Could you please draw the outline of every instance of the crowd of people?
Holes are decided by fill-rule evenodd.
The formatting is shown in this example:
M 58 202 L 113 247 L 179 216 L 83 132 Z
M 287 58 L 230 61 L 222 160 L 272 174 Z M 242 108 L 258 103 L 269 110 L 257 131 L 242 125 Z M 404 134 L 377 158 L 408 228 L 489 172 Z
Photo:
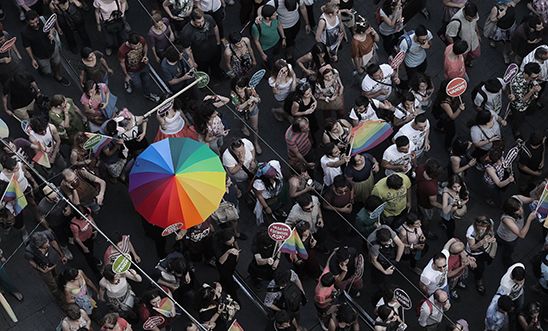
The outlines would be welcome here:
M 268 312 L 267 330 L 304 330 L 301 308 L 312 301 L 322 330 L 361 330 L 360 314 L 341 293 L 357 299 L 365 292 L 365 280 L 379 288 L 371 298 L 374 330 L 504 330 L 541 331 L 547 320 L 546 303 L 525 297 L 526 278 L 539 280 L 532 288 L 546 299 L 548 291 L 548 240 L 545 216 L 535 212 L 548 181 L 544 167 L 547 131 L 527 126 L 543 113 L 543 93 L 548 77 L 548 47 L 545 42 L 548 7 L 546 0 L 496 0 L 479 27 L 480 13 L 474 1 L 442 0 L 428 6 L 444 6 L 443 26 L 434 32 L 427 25 L 406 23 L 419 14 L 432 21 L 424 0 L 379 0 L 366 13 L 352 0 L 238 0 L 174 0 L 152 1 L 148 34 L 138 34 L 126 18 L 127 0 L 16 0 L 16 5 L 0 3 L 0 19 L 14 14 L 26 25 L 12 46 L 10 26 L 0 25 L 0 77 L 5 115 L 23 123 L 24 136 L 2 138 L 0 192 L 15 180 L 29 203 L 21 211 L 16 200 L 1 199 L 0 223 L 12 236 L 21 234 L 25 258 L 66 314 L 57 330 L 130 330 L 148 326 L 150 330 L 167 331 L 184 318 L 186 330 L 227 330 L 248 307 L 241 307 L 242 294 L 232 275 L 246 268 L 251 289 L 264 294 L 263 304 Z M 114 244 L 102 252 L 95 249 L 98 236 L 94 219 L 100 214 L 109 185 L 126 185 L 134 159 L 152 142 L 181 136 L 206 143 L 219 157 L 227 173 L 226 194 L 218 210 L 201 224 L 176 233 L 175 245 L 168 248 L 161 229 L 143 222 L 147 236 L 154 241 L 158 262 L 151 274 L 154 284 L 134 268 L 118 273 L 112 265 L 123 252 L 137 265 L 142 259 L 127 233 L 106 233 Z M 156 92 L 149 73 L 153 66 L 173 93 L 189 86 L 198 70 L 208 73 L 215 82 L 230 82 L 230 92 L 224 95 L 191 87 L 168 107 L 151 116 L 142 116 L 148 109 L 127 109 L 115 94 L 141 92 L 147 100 L 158 104 L 164 96 Z M 486 46 L 500 49 L 505 63 L 517 63 L 517 74 L 509 79 L 502 71 L 470 88 L 471 102 L 447 92 L 450 80 L 458 77 L 471 82 L 471 68 Z M 368 152 L 353 153 L 353 129 L 371 120 L 388 122 L 394 134 Z M 474 313 L 485 314 L 484 325 L 470 325 L 465 319 L 449 319 L 446 314 L 466 293 L 467 286 L 493 298 L 487 307 L 474 307 Z M 261 159 L 266 142 L 259 131 L 260 119 L 271 116 L 284 130 L 287 158 Z M 296 230 L 309 256 L 282 253 L 266 229 L 272 222 L 284 222 Z M 403 303 L 395 288 L 409 285 L 399 275 L 419 275 L 418 293 L 412 293 L 418 316 L 403 318 Z M 543 234 L 544 243 L 531 261 L 516 257 L 515 250 L 533 229 Z M 0 290 L 22 301 L 21 285 L 9 276 L 1 253 Z M 61 66 L 63 51 L 79 54 L 78 79 L 71 82 Z M 249 79 L 260 68 L 266 69 L 267 93 L 259 93 Z M 239 7 L 240 27 L 225 26 L 225 6 Z M 467 216 L 472 197 L 499 210 Z M 95 134 L 113 137 L 103 148 L 91 153 L 87 142 Z M 217 282 L 204 283 L 197 269 L 206 264 L 218 270 Z M 34 77 L 38 74 L 53 78 L 49 83 L 57 93 L 44 94 Z M 435 37 L 445 43 L 441 61 L 429 57 Z M 301 55 L 295 41 L 299 35 L 314 40 L 312 48 Z M 342 72 L 342 47 L 350 47 L 352 71 Z M 256 225 L 250 232 L 238 224 L 240 215 L 248 213 Z M 251 236 L 250 260 L 240 259 L 242 242 Z M 444 78 L 437 83 L 427 72 L 441 62 Z M 111 76 L 123 77 L 123 91 L 111 90 Z M 63 90 L 74 83 L 83 91 L 78 100 Z M 499 258 L 506 272 L 499 275 L 487 269 Z M 357 88 L 361 94 L 349 105 L 344 91 Z M 104 50 L 92 42 L 91 34 L 101 33 Z M 313 293 L 306 293 L 302 280 L 316 283 Z M 463 126 L 462 113 L 474 113 L 472 121 Z M 58 16 L 52 28 L 46 20 L 52 12 Z M 149 120 L 159 123 L 156 134 L 150 132 Z M 96 31 L 84 23 L 95 18 Z M 56 178 L 55 184 L 42 182 L 42 178 Z M 238 120 L 230 130 L 228 117 Z M 273 114 L 261 114 L 268 104 Z M 517 155 L 507 152 L 517 143 Z M 443 149 L 434 158 L 433 148 Z M 108 64 L 113 57 L 120 66 Z M 400 66 L 393 62 L 403 56 Z

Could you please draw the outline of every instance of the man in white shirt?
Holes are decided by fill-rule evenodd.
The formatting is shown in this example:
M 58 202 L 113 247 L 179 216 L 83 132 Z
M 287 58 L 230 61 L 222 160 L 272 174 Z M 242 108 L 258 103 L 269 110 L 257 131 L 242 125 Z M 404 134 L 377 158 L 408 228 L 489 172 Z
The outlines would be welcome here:
M 427 331 L 436 331 L 443 318 L 445 311 L 449 310 L 451 306 L 448 295 L 444 290 L 438 289 L 426 300 L 421 304 L 420 309 L 420 314 L 418 320 L 419 325 L 423 327 Z
M 370 120 L 379 120 L 379 115 L 382 119 L 382 114 L 377 112 L 383 110 L 388 110 L 392 108 L 392 104 L 388 101 L 381 102 L 375 99 L 369 99 L 363 95 L 358 97 L 355 101 L 354 107 L 351 110 L 349 116 L 353 126 L 357 126 L 359 123 L 364 122 Z
M 395 172 L 399 172 L 407 174 L 412 170 L 413 164 L 415 157 L 414 153 L 412 152 L 414 148 L 414 144 L 410 141 L 408 137 L 404 136 L 400 136 L 395 139 L 395 143 L 387 148 L 384 152 L 382 161 L 381 165 L 385 170 L 385 175 L 388 176 Z
M 396 71 L 393 70 L 390 65 L 386 64 L 370 64 L 366 70 L 367 74 L 362 81 L 361 87 L 363 95 L 371 99 L 376 99 L 382 102 L 389 99 L 392 96 L 393 86 L 400 84 L 400 80 Z
M 410 151 L 415 153 L 415 157 L 418 158 L 421 156 L 424 151 L 429 151 L 430 149 L 429 132 L 430 134 L 430 124 L 427 118 L 425 112 L 416 116 L 413 121 L 410 122 L 401 127 L 399 131 L 396 133 L 395 138 L 402 136 L 406 136 L 415 147 Z
M 526 273 L 524 264 L 520 263 L 516 263 L 511 266 L 508 269 L 501 279 L 499 287 L 497 291 L 497 295 L 507 295 L 512 301 L 515 309 L 520 310 L 523 308 L 524 302 L 524 288 Z
M 475 105 L 478 111 L 484 109 L 493 112 L 498 115 L 500 114 L 502 107 L 502 93 L 506 85 L 502 78 L 492 78 L 482 83 L 480 82 L 481 86 L 476 88 L 477 92 L 475 96 L 472 95 L 474 105 Z
M 458 239 L 452 238 L 444 246 L 443 250 L 435 255 L 428 263 L 423 270 L 420 276 L 420 283 L 419 285 L 422 291 L 427 295 L 432 295 L 436 290 L 441 289 L 448 293 L 448 268 L 449 248 Z
M 523 71 L 526 64 L 531 62 L 535 62 L 539 64 L 541 68 L 541 72 L 538 78 L 544 82 L 548 81 L 548 45 L 541 45 L 532 51 L 525 57 L 523 58 L 520 70 Z
M 223 22 L 225 15 L 225 11 L 224 9 L 226 5 L 224 0 L 194 0 L 194 5 L 201 9 L 204 13 L 210 15 L 215 21 L 219 30 L 219 34 L 221 38 L 224 38 L 224 31 Z
M 316 239 L 321 241 L 322 236 L 321 231 L 324 227 L 323 218 L 321 210 L 321 206 L 318 197 L 314 196 L 309 193 L 304 193 L 297 198 L 296 201 L 289 213 L 285 223 L 293 227 L 297 225 L 301 220 L 310 224 L 310 232 L 315 235 Z
M 236 183 L 246 183 L 255 172 L 257 167 L 255 156 L 255 149 L 252 142 L 247 139 L 243 138 L 241 139 L 237 139 L 231 143 L 231 145 L 222 153 L 222 162 L 224 167 L 226 168 L 229 175 Z

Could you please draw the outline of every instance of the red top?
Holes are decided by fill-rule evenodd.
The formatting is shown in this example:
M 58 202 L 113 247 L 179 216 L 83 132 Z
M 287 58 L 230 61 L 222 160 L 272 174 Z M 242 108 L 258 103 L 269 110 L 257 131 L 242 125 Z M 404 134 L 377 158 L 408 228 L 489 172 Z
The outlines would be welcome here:
M 84 220 L 74 217 L 71 221 L 70 228 L 74 238 L 78 238 L 79 240 L 83 242 L 89 239 L 93 236 L 93 227 L 85 220 Z M 90 216 L 87 217 L 91 220 Z
M 449 59 L 449 53 L 452 53 L 453 44 L 451 44 L 446 47 L 444 54 L 444 73 L 445 79 L 451 79 L 459 77 L 461 78 L 465 78 L 466 73 L 464 57 L 463 55 L 458 55 L 456 60 Z
M 417 196 L 418 205 L 424 208 L 429 209 L 433 208 L 429 200 L 429 196 L 437 196 L 438 192 L 438 181 L 435 179 L 426 179 L 424 175 L 425 165 L 419 165 L 416 169 Z
M 146 64 L 142 61 L 147 47 L 146 40 L 141 36 L 137 45 L 132 45 L 130 46 L 129 42 L 126 42 L 121 45 L 118 51 L 118 57 L 119 61 L 124 63 L 127 71 L 130 72 L 139 72 L 144 69 Z

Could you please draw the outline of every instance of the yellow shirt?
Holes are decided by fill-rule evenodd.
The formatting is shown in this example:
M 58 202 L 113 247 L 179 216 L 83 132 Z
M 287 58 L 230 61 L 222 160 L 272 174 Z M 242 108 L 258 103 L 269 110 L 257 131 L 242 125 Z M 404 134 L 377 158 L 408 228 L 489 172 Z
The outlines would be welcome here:
M 376 183 L 373 189 L 371 194 L 377 196 L 382 199 L 382 201 L 387 203 L 386 204 L 383 214 L 387 217 L 396 216 L 405 210 L 407 203 L 407 190 L 411 187 L 411 183 L 409 177 L 402 173 L 395 173 L 403 179 L 403 184 L 401 188 L 397 190 L 391 189 L 386 185 L 387 177 L 383 178 Z

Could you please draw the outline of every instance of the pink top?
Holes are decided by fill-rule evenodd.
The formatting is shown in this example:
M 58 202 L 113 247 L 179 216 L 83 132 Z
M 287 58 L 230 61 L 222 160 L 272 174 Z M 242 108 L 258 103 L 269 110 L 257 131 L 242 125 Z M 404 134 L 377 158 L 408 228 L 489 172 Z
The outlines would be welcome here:
M 86 93 L 83 93 L 80 100 L 81 104 L 89 106 L 90 108 L 91 109 L 95 111 L 99 111 L 99 106 L 102 102 L 103 104 L 103 99 L 101 95 L 101 93 L 97 93 L 97 94 L 90 98 Z M 107 96 L 106 95 L 109 91 L 109 89 L 107 85 L 103 83 L 98 83 L 98 87 L 100 91 L 103 95 Z
M 458 77 L 465 78 L 466 74 L 465 63 L 463 55 L 459 55 L 456 60 L 452 60 L 449 58 L 449 54 L 452 53 L 452 49 L 453 45 L 451 44 L 446 47 L 444 54 L 444 73 L 445 79 L 452 79 Z
M 217 137 L 225 135 L 224 134 L 225 128 L 220 117 L 219 116 L 215 116 L 211 121 L 211 122 L 207 124 L 207 128 L 210 134 Z

